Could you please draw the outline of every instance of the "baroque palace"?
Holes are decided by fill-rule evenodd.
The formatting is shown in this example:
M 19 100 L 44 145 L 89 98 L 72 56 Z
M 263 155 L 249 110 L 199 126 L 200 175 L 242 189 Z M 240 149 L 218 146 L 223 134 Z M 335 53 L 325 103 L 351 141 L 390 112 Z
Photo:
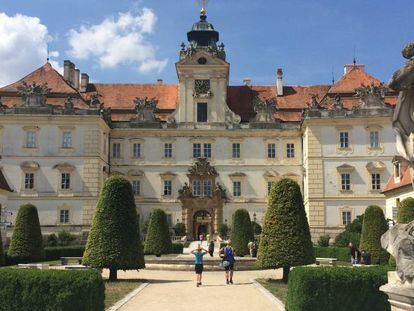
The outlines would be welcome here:
M 65 61 L 63 77 L 48 63 L 16 82 L 0 89 L 0 204 L 15 214 L 9 219 L 12 223 L 20 205 L 29 202 L 37 206 L 44 235 L 64 229 L 79 234 L 88 232 L 103 181 L 110 175 L 121 174 L 131 181 L 141 222 L 145 221 L 153 208 L 164 208 L 171 226 L 178 222 L 184 222 L 189 238 L 202 233 L 217 233 L 220 224 L 230 223 L 235 209 L 246 208 L 257 222 L 263 222 L 269 189 L 274 182 L 284 177 L 292 178 L 300 184 L 314 241 L 322 234 L 336 235 L 371 203 L 385 208 L 385 198 L 381 191 L 393 172 L 394 138 L 391 121 L 397 95 L 365 70 L 364 66 L 355 63 L 345 66 L 345 73 L 334 85 L 293 86 L 283 85 L 283 70 L 278 68 L 273 85 L 255 85 L 247 78 L 241 86 L 229 86 L 229 68 L 224 45 L 219 43 L 219 35 L 202 10 L 200 19 L 187 34 L 188 44 L 182 44 L 176 67 L 179 84 L 165 85 L 161 79 L 154 84 L 110 84 L 90 83 L 88 75 L 79 71 L 71 61 Z

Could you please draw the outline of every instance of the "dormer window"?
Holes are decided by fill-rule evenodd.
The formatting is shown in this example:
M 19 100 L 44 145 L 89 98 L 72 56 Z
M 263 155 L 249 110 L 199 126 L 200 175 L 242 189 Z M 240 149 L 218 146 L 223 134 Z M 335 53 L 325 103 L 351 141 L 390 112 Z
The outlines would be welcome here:
M 394 164 L 394 178 L 397 180 L 399 180 L 401 176 L 401 169 L 400 162 L 396 161 L 392 164 Z

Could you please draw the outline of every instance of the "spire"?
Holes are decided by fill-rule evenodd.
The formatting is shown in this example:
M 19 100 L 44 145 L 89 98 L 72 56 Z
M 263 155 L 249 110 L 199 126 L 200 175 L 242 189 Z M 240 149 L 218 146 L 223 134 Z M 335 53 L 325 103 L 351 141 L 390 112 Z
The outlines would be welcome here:
M 200 21 L 194 23 L 191 31 L 187 33 L 188 41 L 196 47 L 203 47 L 216 46 L 219 39 L 219 33 L 215 30 L 213 25 L 207 21 L 206 0 L 202 0 L 201 2 Z

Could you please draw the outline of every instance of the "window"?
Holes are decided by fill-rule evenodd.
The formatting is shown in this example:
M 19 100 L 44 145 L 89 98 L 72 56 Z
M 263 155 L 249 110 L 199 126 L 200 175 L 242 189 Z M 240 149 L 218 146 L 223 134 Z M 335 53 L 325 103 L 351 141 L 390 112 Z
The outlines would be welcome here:
M 232 146 L 232 157 L 235 158 L 240 158 L 240 143 L 233 143 Z
M 209 143 L 205 143 L 204 146 L 204 157 L 207 158 L 211 158 L 211 144 Z
M 64 190 L 70 189 L 70 173 L 62 173 L 61 176 L 61 189 Z
M 194 180 L 192 186 L 192 191 L 194 196 L 201 196 L 202 194 L 202 184 L 200 180 Z
M 348 148 L 349 146 L 349 133 L 347 132 L 340 132 L 340 148 Z
M 207 122 L 207 103 L 197 103 L 197 122 Z
M 170 180 L 164 180 L 164 184 L 163 195 L 166 196 L 171 196 L 172 194 L 172 181 Z
M 34 189 L 34 173 L 25 173 L 25 180 L 24 187 L 27 191 L 28 190 Z
M 267 194 L 269 195 L 271 191 L 272 185 L 273 187 L 273 182 L 269 181 L 267 183 Z
M 288 158 L 294 158 L 295 156 L 295 145 L 291 143 L 288 143 L 286 147 L 287 157 Z
M 241 195 L 241 182 L 239 181 L 234 181 L 233 184 L 233 196 L 238 197 L 242 196 Z
M 268 149 L 267 147 L 268 154 L 268 158 L 275 158 L 276 156 L 276 145 L 273 143 L 269 144 L 268 145 Z
M 167 158 L 172 158 L 172 143 L 165 143 L 164 146 L 164 157 Z
M 193 180 L 192 185 L 192 191 L 193 195 L 199 197 L 208 196 L 212 196 L 212 181 L 210 180 L 203 180 L 205 181 L 197 180 Z
M 396 161 L 394 163 L 394 178 L 400 178 L 401 173 L 401 169 L 400 162 Z
M 70 220 L 69 215 L 69 210 L 65 209 L 61 210 L 60 211 L 60 223 L 63 224 L 68 224 Z
M 212 196 L 212 181 L 210 180 L 204 180 L 203 185 L 203 196 Z
M 62 148 L 71 148 L 72 146 L 72 133 L 69 131 L 64 131 L 62 135 Z
M 121 144 L 119 143 L 113 143 L 113 147 L 112 154 L 113 158 L 120 158 L 121 156 Z
M 168 225 L 171 229 L 172 226 L 172 215 L 170 214 L 166 214 L 166 217 Z
M 140 181 L 138 180 L 133 180 L 132 183 L 132 187 L 134 195 L 135 195 L 139 196 L 141 192 L 141 188 Z
M 34 131 L 27 131 L 26 134 L 26 148 L 35 148 L 37 147 L 36 138 L 36 132 Z
M 199 143 L 194 143 L 193 146 L 193 158 L 201 158 L 201 144 Z
M 378 148 L 379 146 L 379 132 L 377 131 L 371 131 L 370 134 L 370 147 L 373 148 Z
M 393 220 L 397 220 L 398 211 L 398 207 L 392 207 L 392 218 Z
M 342 224 L 346 226 L 347 225 L 351 223 L 351 212 L 349 211 L 343 211 L 342 214 Z
M 141 144 L 139 143 L 134 143 L 133 146 L 133 158 L 137 159 L 140 158 L 141 158 Z
M 378 173 L 372 173 L 371 176 L 371 189 L 374 190 L 381 190 L 381 175 Z
M 341 176 L 341 189 L 344 191 L 349 191 L 350 189 L 350 174 L 348 173 L 342 173 Z

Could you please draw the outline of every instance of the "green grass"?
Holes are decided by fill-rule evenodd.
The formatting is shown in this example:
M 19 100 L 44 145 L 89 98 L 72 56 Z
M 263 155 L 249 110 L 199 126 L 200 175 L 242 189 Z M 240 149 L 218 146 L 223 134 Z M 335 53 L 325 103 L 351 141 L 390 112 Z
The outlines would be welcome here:
M 109 282 L 106 280 L 104 281 L 105 285 L 105 309 L 110 307 L 123 298 L 129 293 L 140 286 L 143 282 L 140 280 L 134 280 L 120 280 L 116 282 Z
M 279 299 L 284 303 L 286 302 L 287 293 L 288 287 L 289 286 L 281 281 L 283 280 L 275 279 L 257 279 L 256 281 L 258 282 L 269 291 L 276 297 Z

